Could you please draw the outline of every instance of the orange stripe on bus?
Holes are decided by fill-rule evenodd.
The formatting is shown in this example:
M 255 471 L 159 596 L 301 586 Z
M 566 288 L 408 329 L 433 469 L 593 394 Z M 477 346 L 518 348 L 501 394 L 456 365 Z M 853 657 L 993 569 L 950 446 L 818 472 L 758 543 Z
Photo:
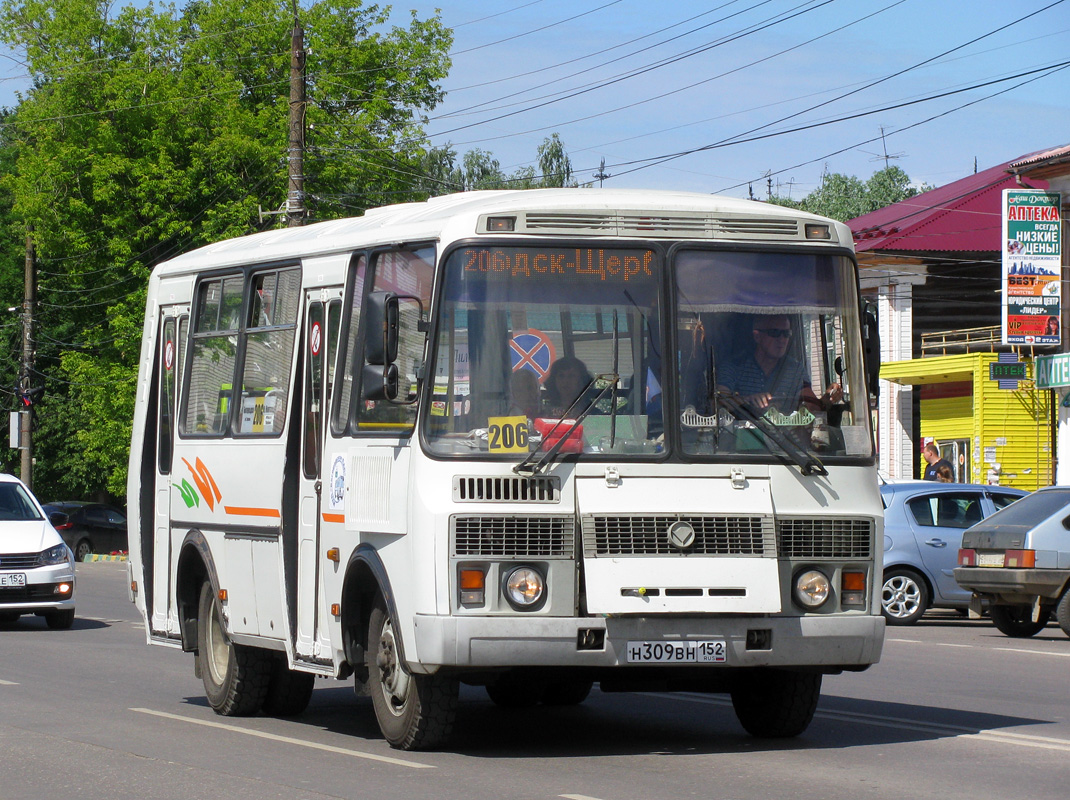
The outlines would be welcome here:
M 243 516 L 256 516 L 277 518 L 281 517 L 280 511 L 276 509 L 266 508 L 234 507 L 225 505 L 224 509 L 227 514 Z
M 324 512 L 322 516 L 323 521 L 327 522 L 344 523 L 345 519 L 345 514 L 328 513 Z

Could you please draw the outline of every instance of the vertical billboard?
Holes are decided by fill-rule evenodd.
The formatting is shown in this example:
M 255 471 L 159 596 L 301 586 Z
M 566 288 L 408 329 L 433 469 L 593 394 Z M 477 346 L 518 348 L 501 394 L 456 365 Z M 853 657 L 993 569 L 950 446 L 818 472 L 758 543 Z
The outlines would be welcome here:
M 1061 194 L 1028 189 L 1009 189 L 1003 191 L 1002 222 L 1002 339 L 1004 344 L 1057 345 L 1061 344 Z

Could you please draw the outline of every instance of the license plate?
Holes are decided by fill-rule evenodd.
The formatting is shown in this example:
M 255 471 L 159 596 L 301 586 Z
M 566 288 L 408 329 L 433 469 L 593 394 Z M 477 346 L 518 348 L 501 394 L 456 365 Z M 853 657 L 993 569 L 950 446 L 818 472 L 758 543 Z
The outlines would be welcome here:
M 7 574 L 0 574 L 0 587 L 24 587 L 26 584 L 26 575 L 23 573 L 9 573 Z
M 672 642 L 628 641 L 626 654 L 628 663 L 723 663 L 727 661 L 727 649 L 724 639 L 713 640 L 691 640 Z
M 978 553 L 978 567 L 1004 567 L 1005 555 L 1002 553 Z

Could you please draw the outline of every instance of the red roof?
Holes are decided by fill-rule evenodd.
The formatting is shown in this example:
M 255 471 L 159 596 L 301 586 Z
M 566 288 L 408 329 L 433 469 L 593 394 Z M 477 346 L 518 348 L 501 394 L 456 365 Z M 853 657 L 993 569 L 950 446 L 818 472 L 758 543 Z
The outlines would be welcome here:
M 1023 188 L 1008 171 L 1011 167 L 1033 159 L 1038 153 L 1024 156 L 848 221 L 854 236 L 856 250 L 860 252 L 877 250 L 912 252 L 934 252 L 951 251 L 968 252 L 1001 251 L 1002 190 L 1009 188 Z M 1025 181 L 1030 187 L 1048 189 L 1048 182 L 1027 177 Z

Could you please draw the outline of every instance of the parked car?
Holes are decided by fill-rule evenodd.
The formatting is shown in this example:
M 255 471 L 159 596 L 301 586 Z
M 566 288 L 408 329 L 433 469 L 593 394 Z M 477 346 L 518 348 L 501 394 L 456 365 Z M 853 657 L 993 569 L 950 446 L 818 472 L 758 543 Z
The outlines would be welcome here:
M 991 619 L 1001 632 L 1010 637 L 1030 637 L 1043 629 L 1053 615 L 1063 631 L 1070 637 L 1070 487 L 1054 486 L 1039 490 L 967 531 L 958 554 L 958 566 L 954 571 L 955 580 L 966 591 L 972 592 L 975 600 L 989 603 Z
M 969 607 L 971 593 L 957 585 L 953 575 L 964 530 L 1027 494 L 1019 489 L 975 484 L 941 483 L 930 481 L 905 481 L 881 485 L 880 489 L 885 508 L 885 528 L 882 610 L 888 625 L 910 625 L 916 623 L 929 608 L 951 608 L 965 610 Z
M 75 564 L 73 554 L 53 525 L 66 522 L 66 515 L 54 511 L 51 520 L 24 484 L 14 476 L 0 473 L 0 623 L 13 623 L 23 614 L 43 615 L 49 628 L 70 629 L 75 617 Z
M 69 522 L 57 528 L 63 539 L 74 552 L 76 561 L 84 561 L 86 556 L 93 553 L 102 554 L 128 551 L 127 526 L 126 512 L 105 504 L 71 501 L 55 501 L 44 505 L 46 512 L 60 511 L 67 515 Z

